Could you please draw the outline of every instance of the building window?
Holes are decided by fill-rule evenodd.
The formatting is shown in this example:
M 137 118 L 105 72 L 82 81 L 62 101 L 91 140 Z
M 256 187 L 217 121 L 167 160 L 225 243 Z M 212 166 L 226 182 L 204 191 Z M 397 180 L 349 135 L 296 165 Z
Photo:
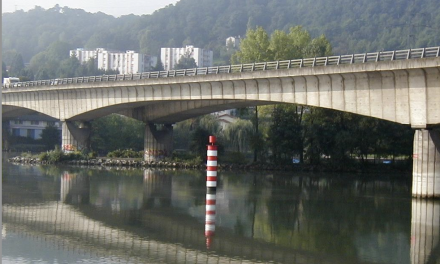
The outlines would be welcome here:
M 15 120 L 14 123 L 17 124 L 23 124 L 23 121 L 21 120 Z
M 31 125 L 39 125 L 39 121 L 31 121 Z
M 46 125 L 49 126 L 55 126 L 55 122 L 53 121 L 47 121 Z
M 33 138 L 34 140 L 35 136 L 35 130 L 33 129 L 28 129 L 27 132 L 27 137 L 29 138 Z
M 12 131 L 12 135 L 15 136 L 20 136 L 20 129 L 16 128 L 13 128 Z

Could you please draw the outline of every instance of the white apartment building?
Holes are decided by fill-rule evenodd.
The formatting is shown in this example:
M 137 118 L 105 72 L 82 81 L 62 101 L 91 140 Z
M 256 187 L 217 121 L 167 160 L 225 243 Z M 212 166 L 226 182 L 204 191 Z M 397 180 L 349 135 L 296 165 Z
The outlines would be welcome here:
M 182 56 L 187 56 L 194 59 L 196 63 L 197 67 L 211 67 L 213 64 L 213 51 L 201 49 L 202 48 L 196 48 L 192 45 L 188 45 L 183 48 L 161 48 L 161 61 L 163 64 L 165 70 L 173 70 L 175 66 L 179 61 Z
M 238 48 L 240 46 L 241 38 L 240 36 L 235 36 L 237 37 L 231 36 L 226 39 L 226 45 L 229 49 L 229 47 Z
M 94 50 L 85 50 L 81 48 L 70 51 L 70 56 L 76 56 L 81 63 L 85 63 L 92 58 L 95 59 L 96 65 L 98 69 L 109 70 L 117 70 L 121 74 L 126 74 L 139 73 L 143 72 L 150 71 L 157 65 L 157 57 L 139 53 L 130 50 L 125 52 L 111 50 L 107 50 L 102 48 L 98 48 Z
M 86 50 L 82 48 L 78 48 L 75 50 L 70 50 L 70 57 L 75 56 L 79 61 L 79 62 L 83 64 L 93 58 L 93 59 L 97 60 L 98 58 L 98 53 L 105 52 L 120 52 L 118 51 L 114 51 L 106 50 L 102 48 L 98 48 L 93 50 Z

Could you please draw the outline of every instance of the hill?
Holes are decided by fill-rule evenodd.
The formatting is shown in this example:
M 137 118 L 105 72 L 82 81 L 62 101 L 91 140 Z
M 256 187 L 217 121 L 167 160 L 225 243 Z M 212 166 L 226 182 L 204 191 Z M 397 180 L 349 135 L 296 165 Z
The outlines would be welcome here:
M 334 54 L 341 54 L 431 46 L 440 45 L 438 34 L 440 30 L 440 13 L 436 12 L 439 4 L 437 0 L 279 0 L 181 0 L 175 5 L 170 5 L 149 15 L 140 16 L 130 15 L 117 18 L 101 13 L 88 13 L 83 10 L 57 6 L 47 10 L 38 7 L 27 12 L 19 11 L 2 15 L 3 25 L 2 54 L 14 49 L 22 55 L 24 62 L 29 62 L 33 56 L 43 51 L 54 42 L 61 41 L 66 42 L 70 48 L 84 47 L 89 48 L 100 47 L 123 50 L 135 50 L 158 56 L 160 47 L 177 47 L 187 44 L 214 50 L 214 57 L 219 57 L 226 38 L 230 36 L 244 35 L 248 27 L 262 26 L 269 32 L 278 29 L 287 29 L 292 26 L 301 25 L 310 32 L 313 37 L 325 34 L 332 44 Z

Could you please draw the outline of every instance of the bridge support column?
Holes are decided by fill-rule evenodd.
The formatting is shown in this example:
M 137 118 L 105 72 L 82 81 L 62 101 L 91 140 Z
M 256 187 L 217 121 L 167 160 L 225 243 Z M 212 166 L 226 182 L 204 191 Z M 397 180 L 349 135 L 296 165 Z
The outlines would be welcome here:
M 413 197 L 432 198 L 440 198 L 440 136 L 438 131 L 421 129 L 415 131 L 414 139 L 413 158 L 413 176 L 412 193 Z
M 155 124 L 151 123 L 147 123 L 145 130 L 144 139 L 144 161 L 155 161 L 162 160 L 163 158 L 171 156 L 173 149 L 173 128 L 171 124 L 167 124 L 163 125 L 162 129 L 158 130 Z
M 411 258 L 411 264 L 437 263 L 440 249 L 439 238 L 439 234 L 440 230 L 439 226 L 440 222 L 440 202 L 438 201 L 422 199 L 414 199 L 412 201 L 411 229 L 411 248 L 410 252 Z
M 69 121 L 63 121 L 62 124 L 62 151 L 73 151 L 86 149 L 90 149 L 90 135 L 91 131 L 90 124 L 86 122 L 82 123 L 77 127 L 73 122 Z

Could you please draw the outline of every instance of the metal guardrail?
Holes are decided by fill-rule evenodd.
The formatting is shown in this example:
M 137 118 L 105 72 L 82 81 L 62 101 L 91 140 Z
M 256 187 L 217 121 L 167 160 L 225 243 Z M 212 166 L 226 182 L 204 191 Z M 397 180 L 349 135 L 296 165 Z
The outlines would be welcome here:
M 20 82 L 3 85 L 3 88 L 27 87 L 42 86 L 56 86 L 75 83 L 103 82 L 163 78 L 185 76 L 207 75 L 214 74 L 234 73 L 260 71 L 297 68 L 308 67 L 337 65 L 361 63 L 400 60 L 416 59 L 432 57 L 439 57 L 440 53 L 440 47 L 430 47 L 424 48 L 368 53 L 336 56 L 320 57 L 301 59 L 255 63 L 210 67 L 165 71 L 147 72 L 132 74 L 123 74 L 82 77 Z

